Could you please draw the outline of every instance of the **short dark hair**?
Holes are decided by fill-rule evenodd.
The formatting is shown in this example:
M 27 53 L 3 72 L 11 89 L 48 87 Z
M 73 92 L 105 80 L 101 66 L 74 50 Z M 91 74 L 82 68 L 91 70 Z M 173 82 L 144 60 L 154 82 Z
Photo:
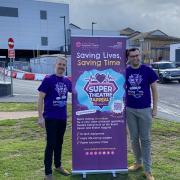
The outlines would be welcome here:
M 137 50 L 140 52 L 139 48 L 131 48 L 127 50 L 126 53 L 127 59 L 128 57 L 131 51 L 132 52 L 133 52 Z

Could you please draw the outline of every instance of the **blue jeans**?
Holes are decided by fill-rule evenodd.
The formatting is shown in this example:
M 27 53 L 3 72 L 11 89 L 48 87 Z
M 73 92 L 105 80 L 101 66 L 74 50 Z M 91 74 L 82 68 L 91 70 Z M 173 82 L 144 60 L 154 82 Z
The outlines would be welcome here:
M 152 161 L 151 160 L 151 135 L 152 117 L 151 108 L 137 109 L 127 107 L 126 112 L 127 122 L 130 134 L 130 136 L 132 147 L 135 157 L 136 163 L 140 164 L 143 162 L 145 172 L 151 172 Z

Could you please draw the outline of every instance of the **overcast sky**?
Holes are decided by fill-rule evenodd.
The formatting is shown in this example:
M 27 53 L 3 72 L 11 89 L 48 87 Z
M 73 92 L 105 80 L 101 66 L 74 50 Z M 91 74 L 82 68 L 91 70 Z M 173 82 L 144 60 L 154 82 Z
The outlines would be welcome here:
M 70 22 L 75 24 L 81 27 L 81 28 L 90 29 L 92 20 L 93 21 L 98 23 L 93 27 L 97 29 L 112 30 L 119 30 L 126 27 L 130 27 L 134 29 L 139 31 L 143 31 L 147 32 L 155 29 L 159 29 L 168 34 L 174 36 L 180 36 L 180 0 L 43 0 L 48 1 L 62 2 L 69 3 L 70 7 Z

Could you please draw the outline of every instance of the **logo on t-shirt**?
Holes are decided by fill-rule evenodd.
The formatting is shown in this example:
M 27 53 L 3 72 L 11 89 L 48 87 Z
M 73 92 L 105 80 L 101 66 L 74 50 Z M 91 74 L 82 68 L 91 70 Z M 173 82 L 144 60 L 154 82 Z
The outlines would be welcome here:
M 142 97 L 144 93 L 141 89 L 141 83 L 143 80 L 142 75 L 138 74 L 131 74 L 128 79 L 128 81 L 130 84 L 131 85 L 128 90 L 128 95 L 131 96 L 135 97 L 136 98 L 140 98 Z
M 55 91 L 56 91 L 58 95 L 59 96 L 55 98 L 57 99 L 53 101 L 53 106 L 57 106 L 62 107 L 66 105 L 67 93 L 68 90 L 66 84 L 62 83 L 63 82 L 58 82 L 55 86 Z

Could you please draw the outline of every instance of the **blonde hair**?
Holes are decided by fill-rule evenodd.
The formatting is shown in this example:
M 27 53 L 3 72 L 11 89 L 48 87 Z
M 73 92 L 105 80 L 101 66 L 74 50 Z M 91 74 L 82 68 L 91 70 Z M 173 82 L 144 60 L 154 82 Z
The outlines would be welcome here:
M 56 63 L 59 61 L 63 60 L 64 61 L 67 63 L 67 58 L 65 56 L 59 55 L 58 55 L 56 59 Z

